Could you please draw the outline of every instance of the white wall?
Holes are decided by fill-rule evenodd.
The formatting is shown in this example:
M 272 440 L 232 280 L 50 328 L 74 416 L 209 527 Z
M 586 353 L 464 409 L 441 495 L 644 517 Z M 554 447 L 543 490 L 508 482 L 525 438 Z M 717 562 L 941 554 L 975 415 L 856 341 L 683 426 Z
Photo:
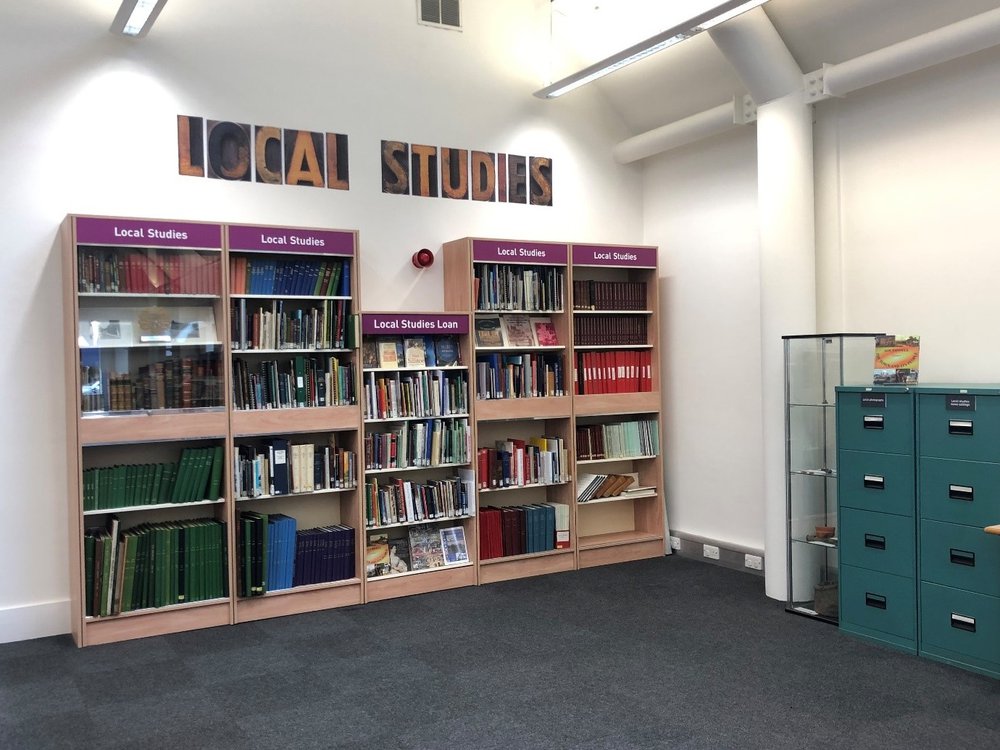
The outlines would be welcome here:
M 362 261 L 362 303 L 366 309 L 440 309 L 441 265 L 419 274 L 408 263 L 413 251 L 467 235 L 630 243 L 642 241 L 640 169 L 614 165 L 609 146 L 628 134 L 592 91 L 553 104 L 532 98 L 547 63 L 548 3 L 544 0 L 465 3 L 463 33 L 418 27 L 413 0 L 284 0 L 252 13 L 245 2 L 168 3 L 150 36 L 140 42 L 113 37 L 107 31 L 116 4 L 100 0 L 16 0 L 6 3 L 0 34 L 0 86 L 4 99 L 0 146 L 4 167 L 0 203 L 4 208 L 4 293 L 0 298 L 0 390 L 5 396 L 0 473 L 5 479 L 0 505 L 6 525 L 0 560 L 0 642 L 68 631 L 64 396 L 58 224 L 68 212 L 360 229 Z M 178 114 L 349 134 L 351 191 L 230 183 L 177 175 L 176 118 Z M 379 164 L 381 139 L 552 157 L 555 206 L 550 208 L 382 195 Z
M 756 144 L 754 127 L 747 127 L 647 160 L 644 177 L 645 242 L 661 246 L 661 293 L 665 330 L 664 401 L 665 405 L 667 497 L 670 530 L 758 550 L 764 549 L 764 515 L 762 454 L 760 294 L 760 251 L 757 216 Z

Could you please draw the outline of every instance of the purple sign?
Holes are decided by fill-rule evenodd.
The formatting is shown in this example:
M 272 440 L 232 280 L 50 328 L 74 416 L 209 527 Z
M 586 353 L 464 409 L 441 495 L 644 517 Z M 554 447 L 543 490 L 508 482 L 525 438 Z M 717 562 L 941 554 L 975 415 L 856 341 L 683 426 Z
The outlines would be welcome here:
M 253 251 L 284 252 L 354 256 L 354 233 L 346 231 L 239 225 L 228 225 L 229 246 L 230 250 Z
M 467 315 L 461 314 L 433 313 L 363 313 L 361 326 L 363 334 L 404 335 L 409 334 L 467 334 L 469 330 L 469 319 Z
M 657 249 L 653 247 L 633 247 L 589 245 L 573 245 L 572 256 L 574 265 L 598 266 L 635 267 L 655 268 L 657 261 Z
M 221 249 L 221 225 L 209 224 L 152 220 L 85 217 L 76 217 L 76 240 L 78 244 L 111 245 Z
M 568 257 L 566 244 L 493 240 L 473 240 L 473 262 L 481 262 L 527 264 L 565 265 Z

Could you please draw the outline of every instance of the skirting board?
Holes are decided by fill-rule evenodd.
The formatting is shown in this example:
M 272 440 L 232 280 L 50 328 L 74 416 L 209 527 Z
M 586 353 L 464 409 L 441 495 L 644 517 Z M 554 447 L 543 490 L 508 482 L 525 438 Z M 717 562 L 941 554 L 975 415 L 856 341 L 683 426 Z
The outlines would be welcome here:
M 677 531 L 670 530 L 670 547 L 681 557 L 689 558 L 764 577 L 764 551 L 725 543 L 710 539 Z M 704 556 L 704 548 L 705 544 L 718 547 L 719 551 L 719 559 L 715 559 Z M 761 561 L 760 569 L 754 569 L 746 566 L 746 558 L 747 554 L 759 557 Z
M 0 608 L 0 644 L 70 633 L 70 601 L 64 600 Z

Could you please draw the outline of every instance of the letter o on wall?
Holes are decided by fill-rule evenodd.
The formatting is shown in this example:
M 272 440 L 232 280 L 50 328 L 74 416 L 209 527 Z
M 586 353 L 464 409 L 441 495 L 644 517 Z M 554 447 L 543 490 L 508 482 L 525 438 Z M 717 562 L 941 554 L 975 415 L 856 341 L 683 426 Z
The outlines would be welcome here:
M 250 181 L 251 169 L 250 125 L 225 121 L 210 121 L 208 125 L 208 150 L 209 176 L 234 181 Z

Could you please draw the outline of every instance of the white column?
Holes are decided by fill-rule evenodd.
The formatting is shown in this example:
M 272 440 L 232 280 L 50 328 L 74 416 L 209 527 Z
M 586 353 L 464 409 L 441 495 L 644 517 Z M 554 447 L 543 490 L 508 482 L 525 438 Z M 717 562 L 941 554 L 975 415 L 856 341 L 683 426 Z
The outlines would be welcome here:
M 766 592 L 769 597 L 784 599 L 786 595 L 786 568 L 783 355 L 781 335 L 815 332 L 816 319 L 815 233 L 812 112 L 810 106 L 804 103 L 801 90 L 759 106 L 757 125 L 759 228 L 760 240 L 761 307 L 765 520 Z

